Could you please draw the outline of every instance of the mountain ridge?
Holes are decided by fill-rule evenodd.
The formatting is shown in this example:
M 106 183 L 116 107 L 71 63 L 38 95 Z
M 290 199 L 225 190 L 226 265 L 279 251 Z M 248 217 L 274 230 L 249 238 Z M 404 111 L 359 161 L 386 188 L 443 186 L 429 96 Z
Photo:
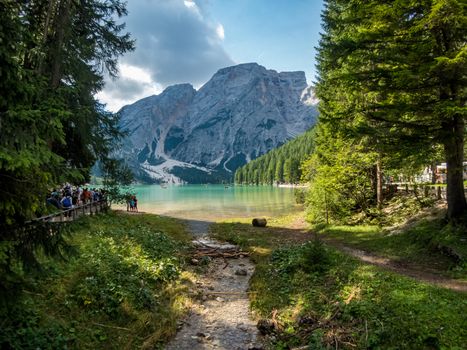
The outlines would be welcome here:
M 120 154 L 135 172 L 136 178 L 146 182 L 168 182 L 172 183 L 195 182 L 217 182 L 231 179 L 236 169 L 259 156 L 304 132 L 315 123 L 317 113 L 313 90 L 307 84 L 304 72 L 277 72 L 266 68 L 256 63 L 246 63 L 219 69 L 207 83 L 197 91 L 188 83 L 169 86 L 161 94 L 149 96 L 124 107 L 119 112 L 121 116 L 120 126 L 129 133 Z

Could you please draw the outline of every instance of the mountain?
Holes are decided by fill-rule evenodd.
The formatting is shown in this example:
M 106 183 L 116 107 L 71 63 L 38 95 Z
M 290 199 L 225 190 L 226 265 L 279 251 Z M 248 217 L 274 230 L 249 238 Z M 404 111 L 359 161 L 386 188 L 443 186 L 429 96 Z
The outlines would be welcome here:
M 145 98 L 120 109 L 121 127 L 129 132 L 120 154 L 134 170 L 137 179 L 147 182 L 190 183 L 219 182 L 225 180 L 231 180 L 236 169 L 241 166 L 309 129 L 315 122 L 317 114 L 316 101 L 312 88 L 307 85 L 304 72 L 278 72 L 267 69 L 255 63 L 247 63 L 221 69 L 203 86 L 197 91 L 189 84 L 181 84 L 168 87 L 161 94 Z

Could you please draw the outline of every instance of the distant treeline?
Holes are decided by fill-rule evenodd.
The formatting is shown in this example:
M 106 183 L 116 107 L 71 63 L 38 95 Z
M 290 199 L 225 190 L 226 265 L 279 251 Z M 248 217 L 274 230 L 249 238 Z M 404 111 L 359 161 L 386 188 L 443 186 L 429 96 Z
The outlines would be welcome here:
M 263 184 L 286 183 L 299 183 L 302 174 L 301 163 L 308 158 L 313 151 L 314 147 L 313 138 L 314 140 L 314 131 L 311 129 L 303 134 L 283 145 L 250 162 L 242 167 L 238 168 L 235 174 L 235 183 L 244 184 Z

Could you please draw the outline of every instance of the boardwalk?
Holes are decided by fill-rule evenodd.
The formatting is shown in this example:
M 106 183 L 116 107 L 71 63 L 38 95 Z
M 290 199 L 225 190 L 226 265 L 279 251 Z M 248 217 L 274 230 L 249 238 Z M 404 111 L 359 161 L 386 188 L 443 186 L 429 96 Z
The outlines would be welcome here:
M 33 224 L 42 222 L 47 223 L 63 222 L 67 222 L 72 221 L 84 215 L 93 215 L 106 210 L 110 207 L 106 199 L 99 201 L 95 201 L 78 206 L 74 206 L 73 208 L 65 210 L 45 216 L 34 219 L 25 224 Z

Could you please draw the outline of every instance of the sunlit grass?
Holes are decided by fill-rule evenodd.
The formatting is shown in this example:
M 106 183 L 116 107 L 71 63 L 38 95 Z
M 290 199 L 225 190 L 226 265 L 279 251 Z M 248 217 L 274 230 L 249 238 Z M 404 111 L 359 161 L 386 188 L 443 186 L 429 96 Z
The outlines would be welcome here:
M 212 233 L 215 237 L 235 243 L 250 251 L 252 258 L 256 263 L 256 270 L 250 281 L 250 301 L 253 312 L 259 318 L 273 318 L 280 324 L 275 340 L 271 341 L 271 348 L 284 349 L 308 345 L 312 348 L 335 348 L 337 342 L 339 348 L 349 349 L 362 348 L 425 349 L 432 348 L 461 349 L 467 342 L 467 317 L 464 311 L 467 307 L 467 298 L 464 294 L 436 287 L 362 263 L 329 247 L 313 248 L 314 254 L 302 246 L 303 241 L 287 240 L 284 228 L 295 220 L 289 217 L 275 221 L 279 224 L 265 228 L 254 228 L 249 221 L 225 223 L 218 223 L 212 227 Z M 320 227 L 325 233 L 335 239 L 359 246 L 378 247 L 378 252 L 388 251 L 400 254 L 404 242 L 393 238 L 395 243 L 380 242 L 386 238 L 386 233 L 376 226 L 334 226 Z M 413 254 L 416 248 L 408 248 L 406 254 Z M 311 262 L 310 257 L 319 260 Z
M 464 228 L 460 226 L 447 225 L 443 220 L 430 220 L 420 222 L 404 231 L 395 233 L 377 226 L 365 225 L 347 226 L 325 225 L 317 226 L 313 229 L 324 237 L 348 246 L 365 250 L 372 253 L 399 261 L 416 264 L 455 278 L 466 279 L 467 273 L 465 262 L 467 258 L 467 241 L 464 237 L 462 232 Z M 459 256 L 464 262 L 446 254 L 446 251 L 450 251 Z

